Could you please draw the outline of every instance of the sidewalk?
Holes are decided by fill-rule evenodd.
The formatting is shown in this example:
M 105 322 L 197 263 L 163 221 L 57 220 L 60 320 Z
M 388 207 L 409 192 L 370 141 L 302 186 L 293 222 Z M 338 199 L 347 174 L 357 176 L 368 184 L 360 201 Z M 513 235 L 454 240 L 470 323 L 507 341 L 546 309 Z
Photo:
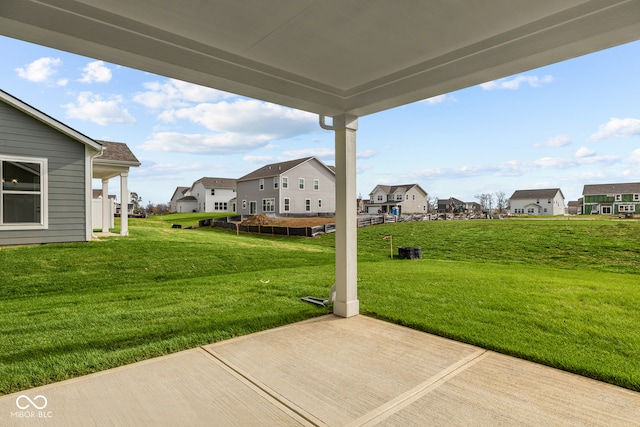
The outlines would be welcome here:
M 102 425 L 127 426 L 287 426 L 291 425 L 344 426 L 542 425 L 621 426 L 640 425 L 640 394 L 618 387 L 363 316 L 344 319 L 329 315 L 318 318 L 70 380 L 0 397 L 0 425 L 77 426 Z

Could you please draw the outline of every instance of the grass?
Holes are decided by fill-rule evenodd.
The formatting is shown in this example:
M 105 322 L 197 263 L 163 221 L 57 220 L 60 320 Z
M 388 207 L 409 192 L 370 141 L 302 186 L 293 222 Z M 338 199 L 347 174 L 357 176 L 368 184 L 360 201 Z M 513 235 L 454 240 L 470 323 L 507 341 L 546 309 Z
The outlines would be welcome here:
M 194 225 L 208 215 L 186 214 L 130 220 L 130 235 L 86 243 L 0 248 L 0 378 L 0 395 L 313 317 L 330 311 L 298 301 L 304 295 L 325 296 L 334 279 L 334 234 L 312 239 L 245 235 L 210 228 L 172 229 L 171 224 Z M 363 313 L 422 330 L 575 372 L 640 391 L 640 318 L 636 309 L 640 300 L 640 222 L 628 221 L 494 221 L 442 221 L 390 224 L 358 230 L 359 296 Z M 421 246 L 423 260 L 390 260 L 388 241 L 381 238 L 392 233 L 395 246 Z

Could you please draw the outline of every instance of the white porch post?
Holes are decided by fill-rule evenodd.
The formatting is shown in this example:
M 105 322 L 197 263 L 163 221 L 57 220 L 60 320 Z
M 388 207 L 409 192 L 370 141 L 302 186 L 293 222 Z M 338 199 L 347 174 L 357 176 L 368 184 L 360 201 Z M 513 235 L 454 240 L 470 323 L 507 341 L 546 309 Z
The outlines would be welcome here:
M 345 114 L 333 118 L 333 124 L 330 128 L 335 131 L 336 177 L 336 293 L 334 304 L 334 314 L 341 317 L 350 317 L 359 314 L 359 302 L 357 298 L 357 222 L 356 199 L 356 144 L 357 116 Z
M 128 206 L 130 198 L 128 188 L 128 172 L 120 172 L 120 182 L 121 206 L 120 213 L 121 223 L 121 227 L 120 236 L 128 236 Z
M 111 223 L 110 215 L 110 211 L 108 192 L 108 185 L 109 179 L 102 179 L 102 201 L 101 207 L 102 215 L 101 213 L 102 219 L 102 233 L 109 233 L 109 227 Z

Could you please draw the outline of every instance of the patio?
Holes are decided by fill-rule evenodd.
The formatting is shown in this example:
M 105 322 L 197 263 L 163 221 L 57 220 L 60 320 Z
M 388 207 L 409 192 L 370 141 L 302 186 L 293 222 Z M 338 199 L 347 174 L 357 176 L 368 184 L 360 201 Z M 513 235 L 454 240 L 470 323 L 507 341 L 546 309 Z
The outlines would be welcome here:
M 3 425 L 19 426 L 32 424 L 61 426 L 112 425 L 136 426 L 145 425 L 269 426 L 298 425 L 324 426 L 411 425 L 565 425 L 596 426 L 635 425 L 640 418 L 640 393 L 360 315 L 344 319 L 329 315 L 70 380 L 0 397 L 0 419 Z

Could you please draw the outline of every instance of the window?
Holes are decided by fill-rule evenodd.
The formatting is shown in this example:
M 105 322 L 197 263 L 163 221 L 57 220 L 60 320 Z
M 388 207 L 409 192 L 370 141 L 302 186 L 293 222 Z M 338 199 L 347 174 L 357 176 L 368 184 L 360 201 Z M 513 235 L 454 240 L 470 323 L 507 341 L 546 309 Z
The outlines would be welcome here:
M 314 179 L 313 182 L 313 187 L 315 191 L 318 191 L 319 189 L 319 181 L 318 179 Z
M 219 202 L 215 202 L 214 205 L 214 210 L 219 210 Z
M 266 199 L 262 199 L 262 211 L 265 212 L 274 212 L 275 210 L 275 199 L 273 198 L 270 198 Z
M 222 207 L 222 210 L 227 211 L 228 209 L 228 202 L 223 202 L 225 203 L 221 203 Z
M 622 199 L 622 195 L 620 194 L 616 194 L 615 197 L 615 201 L 621 201 Z
M 383 201 L 383 197 L 382 195 L 378 195 L 377 198 L 378 201 Z
M 544 208 L 543 212 L 544 210 L 544 213 L 547 213 L 547 208 Z
M 284 201 L 284 210 L 285 212 L 289 212 L 290 210 L 290 200 L 289 198 L 285 198 Z
M 212 196 L 215 195 L 215 189 L 211 189 L 211 194 Z
M 257 210 L 257 202 L 255 201 L 250 201 L 249 204 L 249 212 L 251 215 L 256 214 Z
M 305 199 L 305 210 L 306 212 L 310 212 L 311 210 L 311 200 L 309 199 Z
M 299 188 L 300 190 L 304 190 L 305 188 L 305 179 L 303 178 L 299 178 Z
M 278 189 L 279 180 L 278 177 L 274 177 L 273 180 L 273 187 L 274 189 Z
M 551 199 L 548 199 L 548 204 L 549 204 L 553 201 Z
M 288 189 L 288 177 L 282 177 L 282 189 Z
M 535 212 L 533 208 L 528 208 L 528 211 L 526 211 L 530 214 L 533 214 Z
M 633 196 L 633 200 L 635 201 L 639 201 L 640 199 L 640 194 L 634 194 Z
M 412 195 L 412 200 L 415 200 L 415 195 Z
M 318 199 L 318 208 L 321 209 L 322 207 L 322 199 Z
M 634 205 L 619 205 L 619 212 L 635 212 L 635 208 Z
M 243 210 L 246 209 L 247 205 L 247 201 L 246 200 L 242 200 L 242 208 Z
M 46 195 L 47 191 L 47 159 L 7 157 L 0 158 L 0 174 L 1 178 L 0 195 L 0 227 L 7 229 L 44 228 L 48 226 Z
M 264 190 L 264 179 L 259 179 L 259 189 L 260 191 Z
M 402 194 L 397 194 L 396 197 L 396 201 L 402 201 L 403 197 Z

